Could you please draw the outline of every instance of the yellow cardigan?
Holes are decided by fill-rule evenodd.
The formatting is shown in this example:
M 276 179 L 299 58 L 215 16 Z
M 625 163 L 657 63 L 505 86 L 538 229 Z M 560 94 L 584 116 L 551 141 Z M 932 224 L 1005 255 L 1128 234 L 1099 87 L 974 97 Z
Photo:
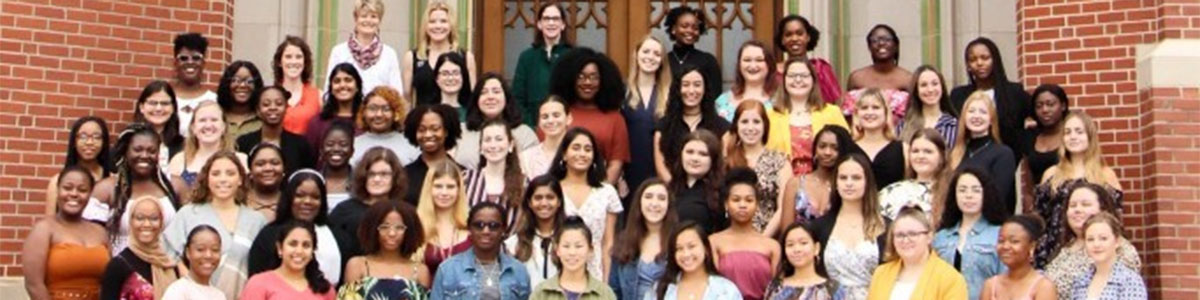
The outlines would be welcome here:
M 935 252 L 931 251 L 930 255 L 922 271 L 912 295 L 909 299 L 938 300 L 957 300 L 968 299 L 968 289 L 964 277 L 951 265 L 939 258 Z M 874 271 L 869 289 L 868 300 L 886 300 L 890 298 L 892 290 L 902 268 L 902 262 L 898 259 L 878 266 Z
M 771 125 L 766 148 L 781 151 L 789 157 L 792 157 L 790 127 L 790 119 L 787 113 L 778 111 L 775 109 L 768 109 L 768 119 Z M 824 127 L 828 125 L 840 126 L 844 128 L 848 128 L 848 124 L 840 109 L 834 105 L 826 104 L 820 109 L 810 113 L 813 134 L 817 133 Z

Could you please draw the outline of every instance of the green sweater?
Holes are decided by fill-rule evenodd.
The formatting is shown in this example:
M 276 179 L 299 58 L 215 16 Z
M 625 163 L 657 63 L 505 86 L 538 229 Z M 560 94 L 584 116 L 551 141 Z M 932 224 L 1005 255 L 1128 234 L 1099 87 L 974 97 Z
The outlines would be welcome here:
M 544 281 L 534 288 L 529 300 L 566 300 L 567 296 L 559 284 L 559 276 L 556 275 Z M 602 300 L 617 299 L 616 295 L 607 284 L 588 275 L 588 279 L 586 291 L 582 291 L 578 300 Z
M 548 58 L 545 48 L 532 47 L 523 51 L 520 55 L 513 78 L 512 88 L 515 100 L 522 113 L 524 123 L 533 128 L 537 128 L 536 121 L 539 107 L 549 92 L 552 68 L 562 54 L 569 50 L 570 46 L 566 44 L 561 43 L 553 47 Z

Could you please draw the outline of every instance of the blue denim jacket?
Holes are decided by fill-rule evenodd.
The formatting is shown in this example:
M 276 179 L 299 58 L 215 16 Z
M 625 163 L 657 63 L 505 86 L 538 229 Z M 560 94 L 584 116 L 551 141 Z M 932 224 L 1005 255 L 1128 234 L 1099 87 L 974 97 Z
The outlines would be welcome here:
M 473 248 L 453 256 L 445 261 L 440 265 L 432 286 L 431 299 L 479 299 L 481 286 L 476 268 L 476 258 Z M 501 300 L 520 300 L 527 299 L 532 291 L 529 285 L 530 279 L 526 269 L 523 264 L 508 254 L 500 253 L 498 259 L 501 267 L 500 286 Z
M 639 265 L 643 263 L 641 260 L 635 257 L 632 261 L 625 263 L 618 263 L 614 260 L 613 268 L 608 279 L 608 283 L 620 300 L 636 300 L 643 299 L 646 292 L 650 290 L 654 283 L 654 281 L 644 285 L 639 285 Z M 657 264 L 661 267 L 665 266 L 665 261 L 658 261 Z
M 970 299 L 978 299 L 984 282 L 989 278 L 1007 271 L 1007 267 L 1000 260 L 996 251 L 999 231 L 1001 226 L 988 223 L 985 219 L 980 219 L 973 225 L 962 251 L 961 256 L 960 272 L 967 281 Z M 959 229 L 961 222 L 950 228 L 939 230 L 936 234 L 933 242 L 933 246 L 938 255 L 953 265 L 956 248 L 959 238 Z

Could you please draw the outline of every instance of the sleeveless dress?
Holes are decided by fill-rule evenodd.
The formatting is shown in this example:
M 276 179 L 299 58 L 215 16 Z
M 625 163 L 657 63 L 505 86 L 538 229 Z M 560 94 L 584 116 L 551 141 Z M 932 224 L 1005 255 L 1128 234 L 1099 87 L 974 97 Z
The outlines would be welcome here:
M 829 275 L 829 279 L 839 285 L 834 297 L 839 299 L 858 300 L 867 299 L 868 289 L 873 272 L 878 265 L 880 253 L 874 240 L 860 242 L 854 249 L 848 248 L 839 240 L 830 237 L 825 253 L 824 261 Z
M 437 270 L 441 263 L 448 259 L 452 256 L 470 249 L 472 245 L 469 239 L 467 239 L 457 244 L 447 248 L 442 248 L 432 244 L 427 244 L 423 255 L 424 259 L 424 262 L 430 271 L 430 277 L 435 278 Z
M 367 275 L 358 280 L 354 281 L 342 286 L 337 295 L 337 299 L 358 299 L 381 300 L 422 300 L 429 299 L 428 291 L 418 283 L 416 281 L 397 276 L 390 278 L 375 277 L 370 275 L 370 271 L 369 262 L 364 261 Z M 416 273 L 417 268 L 414 264 L 412 273 Z
M 754 168 L 758 178 L 758 209 L 753 219 L 753 224 L 756 230 L 762 232 L 766 227 L 775 213 L 778 209 L 778 199 L 781 187 L 779 185 L 779 172 L 788 162 L 786 156 L 781 152 L 770 150 L 766 150 L 759 157 Z
M 1009 300 L 1034 300 L 1034 296 L 1036 292 L 1036 288 L 1039 283 L 1048 279 L 1039 273 L 1037 275 L 1038 278 L 1035 281 L 1023 295 L 1023 296 L 1012 298 Z M 1001 299 L 997 293 L 1001 288 L 993 288 L 992 291 L 991 299 Z
M 833 291 L 836 289 L 830 280 L 823 283 L 805 286 L 791 286 L 785 285 L 778 280 L 774 280 L 768 285 L 766 295 L 764 299 L 771 300 L 833 300 Z
M 763 294 L 767 286 L 772 281 L 772 267 L 769 255 L 754 251 L 742 250 L 740 251 L 731 251 L 723 254 L 717 267 L 722 276 L 726 277 L 736 285 L 741 293 L 744 299 L 756 300 L 763 299 Z
M 46 283 L 51 299 L 99 299 L 100 293 L 101 281 L 111 254 L 106 245 L 85 246 L 67 243 L 57 243 L 50 246 L 46 260 Z

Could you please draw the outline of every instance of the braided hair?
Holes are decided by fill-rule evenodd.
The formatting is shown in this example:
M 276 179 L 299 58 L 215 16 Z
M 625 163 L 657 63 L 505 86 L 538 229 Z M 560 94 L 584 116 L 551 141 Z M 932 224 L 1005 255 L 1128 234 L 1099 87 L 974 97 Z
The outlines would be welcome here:
M 154 138 L 156 146 L 162 142 L 152 125 L 140 122 L 133 122 L 119 134 L 112 152 L 116 168 L 116 183 L 109 203 L 111 214 L 105 226 L 109 235 L 110 241 L 115 241 L 120 231 L 121 217 L 125 211 L 127 202 L 133 198 L 133 173 L 126 158 L 132 139 L 137 136 L 148 136 Z M 179 205 L 178 196 L 172 187 L 168 184 L 169 180 L 164 173 L 155 166 L 153 177 L 148 179 L 153 181 L 161 188 L 172 204 L 172 209 L 177 209 Z

